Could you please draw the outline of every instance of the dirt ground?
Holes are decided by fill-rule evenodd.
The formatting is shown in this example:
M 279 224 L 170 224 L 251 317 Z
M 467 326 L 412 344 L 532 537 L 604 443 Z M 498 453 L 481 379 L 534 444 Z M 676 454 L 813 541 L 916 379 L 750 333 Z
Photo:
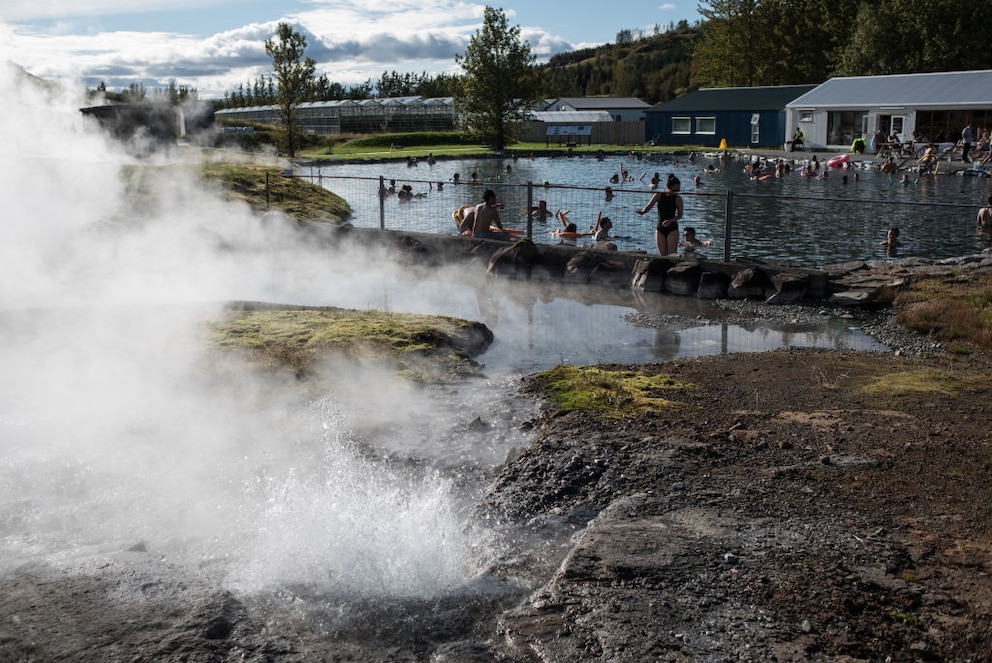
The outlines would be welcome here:
M 760 354 L 714 356 L 641 367 L 693 385 L 666 395 L 675 404 L 631 421 L 606 421 L 588 413 L 546 414 L 539 442 L 504 471 L 491 494 L 492 505 L 508 519 L 541 527 L 576 528 L 565 561 L 523 606 L 502 616 L 502 632 L 517 656 L 526 651 L 543 660 L 753 660 L 992 661 L 992 436 L 988 430 L 992 378 L 987 357 L 909 359 L 892 355 L 790 350 Z M 536 563 L 531 558 L 510 563 L 507 574 Z M 588 527 L 579 525 L 588 514 L 596 514 Z

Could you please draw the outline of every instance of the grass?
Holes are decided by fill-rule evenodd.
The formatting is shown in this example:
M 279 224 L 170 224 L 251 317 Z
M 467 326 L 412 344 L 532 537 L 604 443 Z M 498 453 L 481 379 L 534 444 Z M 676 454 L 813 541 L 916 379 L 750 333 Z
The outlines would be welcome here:
M 492 334 L 483 324 L 450 317 L 326 308 L 242 310 L 231 311 L 209 325 L 214 347 L 219 350 L 238 353 L 252 365 L 264 371 L 289 371 L 301 378 L 316 375 L 325 361 L 333 357 L 343 357 L 362 363 L 381 364 L 396 368 L 398 374 L 415 381 L 437 382 L 477 372 L 478 367 L 471 357 L 484 351 L 492 341 Z
M 876 377 L 859 390 L 865 395 L 875 397 L 884 396 L 895 397 L 919 394 L 936 394 L 952 397 L 956 396 L 965 385 L 964 381 L 944 371 L 935 369 L 917 369 L 919 370 L 897 371 Z
M 648 375 L 634 371 L 618 371 L 586 366 L 561 365 L 536 375 L 535 380 L 541 387 L 554 408 L 561 414 L 578 411 L 596 411 L 604 418 L 628 418 L 640 415 L 650 409 L 670 407 L 674 404 L 664 397 L 665 392 L 677 389 L 687 389 L 693 386 L 681 383 L 664 374 Z
M 416 133 L 383 134 L 336 139 L 328 146 L 302 150 L 298 156 L 319 159 L 331 157 L 351 159 L 399 158 L 414 157 L 421 159 L 432 153 L 435 157 L 454 156 L 496 155 L 495 151 L 484 145 L 470 141 L 457 132 L 420 132 Z M 595 145 L 574 147 L 572 152 L 580 154 L 594 154 L 601 151 L 610 154 L 624 155 L 633 150 L 658 153 L 700 151 L 706 149 L 696 146 Z M 548 145 L 542 142 L 520 142 L 507 146 L 506 151 L 518 154 L 534 154 L 561 153 L 567 149 L 565 145 L 553 144 Z
M 203 176 L 206 181 L 219 184 L 225 198 L 245 201 L 255 212 L 264 212 L 270 209 L 278 208 L 288 216 L 300 220 L 317 220 L 339 222 L 351 216 L 351 208 L 345 200 L 333 193 L 302 178 L 284 177 L 281 169 L 271 167 L 239 164 L 209 163 L 203 166 Z
M 972 277 L 961 276 L 950 278 L 929 277 L 916 280 L 907 289 L 896 296 L 892 304 L 897 312 L 896 321 L 909 329 L 932 337 L 942 342 L 956 343 L 953 351 L 957 354 L 967 354 L 970 346 L 986 351 L 992 351 L 992 274 L 977 273 Z

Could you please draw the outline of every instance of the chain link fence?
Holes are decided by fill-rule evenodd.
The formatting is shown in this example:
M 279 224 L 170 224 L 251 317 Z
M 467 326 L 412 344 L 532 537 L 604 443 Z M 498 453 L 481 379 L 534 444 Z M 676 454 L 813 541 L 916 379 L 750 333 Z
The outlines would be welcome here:
M 690 226 L 707 245 L 699 251 L 709 259 L 730 260 L 744 258 L 787 262 L 799 266 L 816 267 L 853 260 L 913 257 L 936 259 L 979 253 L 992 242 L 976 231 L 977 204 L 908 200 L 899 195 L 905 186 L 929 186 L 925 181 L 883 188 L 848 185 L 836 196 L 803 196 L 707 189 L 685 182 L 683 186 L 684 215 L 680 230 Z M 637 214 L 655 193 L 646 182 L 635 181 L 598 188 L 531 182 L 489 181 L 479 184 L 421 179 L 390 180 L 383 177 L 332 176 L 319 172 L 299 175 L 347 200 L 354 212 L 350 222 L 359 227 L 427 233 L 458 234 L 452 212 L 463 206 L 480 203 L 485 189 L 493 189 L 503 206 L 500 213 L 503 225 L 544 245 L 563 241 L 555 232 L 564 226 L 557 212 L 576 225 L 579 233 L 591 233 L 599 215 L 610 217 L 614 225 L 612 233 L 617 250 L 657 253 L 653 231 L 658 218 L 654 210 L 643 216 Z M 889 227 L 899 227 L 899 244 L 894 252 L 884 243 Z M 553 214 L 546 219 L 529 213 L 541 203 Z M 578 237 L 577 245 L 594 246 L 591 236 Z M 398 193 L 406 187 L 409 195 L 406 199 Z

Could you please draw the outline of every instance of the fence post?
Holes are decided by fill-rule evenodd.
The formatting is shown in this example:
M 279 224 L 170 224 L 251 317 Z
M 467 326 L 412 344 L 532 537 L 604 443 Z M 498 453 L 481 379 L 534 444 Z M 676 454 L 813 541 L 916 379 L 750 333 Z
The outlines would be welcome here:
M 385 189 L 384 184 L 384 177 L 380 175 L 379 180 L 379 188 L 377 193 L 380 202 L 379 204 L 380 230 L 385 230 L 385 198 L 384 193 Z
M 730 262 L 731 258 L 731 243 L 733 220 L 733 190 L 727 190 L 726 195 L 725 206 L 724 253 L 723 258 L 724 262 Z
M 528 180 L 527 187 L 527 206 L 526 210 L 527 216 L 527 228 L 526 235 L 528 239 L 532 239 L 532 232 L 533 216 L 532 212 L 533 208 L 533 182 Z
M 269 177 L 269 173 L 270 172 L 266 171 L 265 178 L 265 190 L 266 210 L 270 210 L 270 194 Z

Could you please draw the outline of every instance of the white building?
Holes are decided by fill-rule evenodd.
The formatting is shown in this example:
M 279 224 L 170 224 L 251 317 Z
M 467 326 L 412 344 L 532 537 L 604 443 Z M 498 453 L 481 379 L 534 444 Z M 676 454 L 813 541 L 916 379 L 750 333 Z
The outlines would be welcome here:
M 792 136 L 798 126 L 804 131 L 807 149 L 850 149 L 853 139 L 860 137 L 864 139 L 869 151 L 874 151 L 874 135 L 879 131 L 886 136 L 896 133 L 904 143 L 911 141 L 915 131 L 928 140 L 945 145 L 956 143 L 960 138 L 962 129 L 971 121 L 977 141 L 979 128 L 992 128 L 992 70 L 833 78 L 786 104 L 786 136 Z
M 543 110 L 557 112 L 597 112 L 604 111 L 608 112 L 614 121 L 645 121 L 645 114 L 652 106 L 642 100 L 634 97 L 565 97 L 550 101 Z

